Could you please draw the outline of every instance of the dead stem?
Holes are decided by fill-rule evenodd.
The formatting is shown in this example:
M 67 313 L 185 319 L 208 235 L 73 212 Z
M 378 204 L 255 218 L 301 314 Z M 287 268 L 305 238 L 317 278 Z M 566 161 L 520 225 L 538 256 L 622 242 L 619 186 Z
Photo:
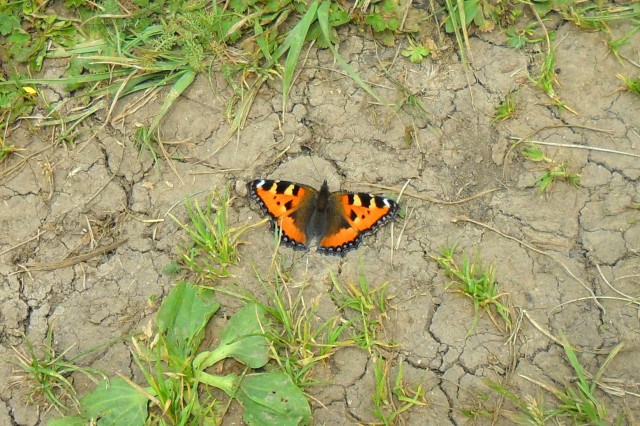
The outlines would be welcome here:
M 17 173 L 30 159 L 35 157 L 40 154 L 50 149 L 57 144 L 53 143 L 48 146 L 24 158 L 16 164 L 0 172 L 0 180 L 4 179 L 13 173 Z
M 38 230 L 38 233 L 34 236 L 5 250 L 1 252 L 0 251 L 0 256 L 2 256 L 7 253 L 19 247 L 39 238 L 42 235 L 48 231 L 42 231 Z
M 526 142 L 535 144 L 565 148 L 580 149 L 616 154 L 640 158 L 640 154 L 637 154 L 620 151 L 597 147 L 593 147 L 575 144 L 565 144 L 549 142 L 538 141 L 532 140 L 527 140 Z M 511 139 L 516 141 L 516 144 L 518 144 L 525 141 L 525 138 L 513 137 L 508 137 Z
M 463 199 L 454 201 L 447 201 L 441 200 L 418 194 L 412 192 L 404 191 L 404 189 L 400 190 L 394 187 L 371 183 L 364 183 L 364 185 L 371 187 L 378 188 L 389 191 L 396 192 L 400 193 L 402 190 L 402 194 L 410 197 L 437 204 L 450 205 L 455 205 L 465 203 L 481 197 L 490 193 L 495 192 L 501 189 L 495 188 L 483 191 L 479 193 Z
M 125 238 L 90 252 L 57 262 L 45 263 L 34 263 L 23 265 L 19 265 L 27 271 L 50 271 L 67 267 L 83 262 L 92 258 L 109 252 L 114 250 L 118 247 L 126 242 L 129 238 Z

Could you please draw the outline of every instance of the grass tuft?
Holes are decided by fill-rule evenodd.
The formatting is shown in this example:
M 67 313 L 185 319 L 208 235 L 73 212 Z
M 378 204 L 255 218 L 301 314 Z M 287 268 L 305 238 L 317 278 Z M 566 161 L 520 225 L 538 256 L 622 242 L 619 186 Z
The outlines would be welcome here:
M 625 84 L 626 86 L 626 90 L 639 96 L 640 96 L 640 76 L 634 79 L 635 78 L 628 77 L 618 73 L 617 77 L 622 80 Z
M 505 97 L 495 109 L 494 113 L 493 122 L 502 121 L 509 119 L 515 116 L 516 114 L 517 103 L 515 98 L 516 92 L 511 92 L 505 96 Z
M 555 181 L 562 180 L 576 187 L 580 185 L 580 174 L 569 172 L 569 168 L 566 162 L 557 163 L 552 159 L 546 156 L 543 150 L 534 144 L 529 144 L 522 149 L 521 153 L 527 160 L 535 162 L 543 162 L 547 164 L 545 173 L 538 177 L 535 182 L 538 187 L 539 193 L 549 193 Z
M 25 338 L 26 351 L 13 348 L 16 357 L 8 361 L 17 367 L 19 371 L 11 379 L 9 387 L 25 387 L 29 403 L 39 405 L 43 404 L 47 406 L 46 410 L 53 408 L 64 414 L 73 411 L 79 412 L 79 404 L 71 375 L 77 372 L 83 374 L 91 380 L 97 382 L 94 376 L 101 374 L 97 370 L 79 366 L 75 363 L 78 357 L 69 359 L 65 357 L 70 348 L 58 355 L 53 347 L 53 330 L 49 327 L 45 343 L 41 349 L 42 353 L 39 356 L 30 341 Z
M 228 189 L 221 193 L 215 192 L 206 202 L 204 209 L 196 202 L 186 197 L 185 202 L 189 223 L 181 223 L 175 216 L 168 214 L 181 227 L 186 231 L 190 239 L 188 246 L 181 255 L 181 260 L 188 269 L 195 273 L 201 279 L 227 277 L 231 276 L 228 267 L 237 263 L 239 257 L 237 248 L 240 243 L 240 236 L 252 226 L 231 227 L 229 224 L 228 209 L 232 201 Z
M 404 383 L 403 378 L 404 373 L 403 358 L 395 359 L 389 358 L 385 359 L 379 355 L 375 355 L 372 360 L 374 367 L 375 392 L 372 396 L 372 400 L 374 404 L 373 414 L 383 425 L 392 425 L 397 423 L 401 414 L 410 409 L 416 406 L 427 406 L 424 390 L 420 384 L 415 390 L 410 388 Z M 391 384 L 390 370 L 392 365 L 397 360 L 398 370 L 392 386 Z
M 386 282 L 375 288 L 371 288 L 365 277 L 360 275 L 357 286 L 354 282 L 343 287 L 331 272 L 331 279 L 334 291 L 330 292 L 329 295 L 343 315 L 353 330 L 353 339 L 356 345 L 370 352 L 375 346 L 394 347 L 393 343 L 383 341 L 378 339 L 378 335 L 383 328 L 383 320 L 388 318 L 388 302 L 390 298 L 387 294 Z
M 268 303 L 259 303 L 275 320 L 278 327 L 273 327 L 267 337 L 272 343 L 272 356 L 283 371 L 287 373 L 297 385 L 304 388 L 314 383 L 313 376 L 313 367 L 319 362 L 327 361 L 340 347 L 350 346 L 354 344 L 352 340 L 342 338 L 350 324 L 341 321 L 339 317 L 335 316 L 323 321 L 317 317 L 317 313 L 322 295 L 310 301 L 304 298 L 305 285 L 298 286 L 293 293 L 286 284 L 286 279 L 281 272 L 282 268 L 277 265 L 273 283 L 268 283 L 260 279 L 267 296 Z
M 610 420 L 604 403 L 598 399 L 596 393 L 597 387 L 601 385 L 601 380 L 605 370 L 622 348 L 622 343 L 613 348 L 596 374 L 592 378 L 580 363 L 574 349 L 566 340 L 567 339 L 557 340 L 562 343 L 565 354 L 576 376 L 571 382 L 565 381 L 565 386 L 561 389 L 552 384 L 544 383 L 526 376 L 520 376 L 525 379 L 538 385 L 542 391 L 546 391 L 554 397 L 557 402 L 545 402 L 544 394 L 540 394 L 534 398 L 530 395 L 520 396 L 511 391 L 501 384 L 490 381 L 486 382 L 489 387 L 503 397 L 515 404 L 518 410 L 514 419 L 519 424 L 545 425 L 553 421 L 561 424 L 569 418 L 574 424 L 581 424 L 600 425 L 613 424 Z M 617 418 L 615 424 L 623 424 L 624 418 Z
M 455 256 L 456 246 L 442 248 L 440 256 L 434 258 L 445 272 L 446 276 L 452 279 L 447 288 L 453 285 L 457 287 L 456 291 L 470 298 L 474 307 L 474 318 L 467 334 L 468 337 L 473 331 L 479 319 L 481 309 L 487 313 L 495 325 L 504 332 L 510 332 L 512 325 L 512 315 L 510 310 L 502 301 L 504 294 L 498 292 L 498 284 L 495 279 L 495 269 L 491 266 L 485 269 L 478 261 L 472 261 L 464 256 L 461 266 Z M 501 323 L 497 322 L 494 312 L 502 319 Z

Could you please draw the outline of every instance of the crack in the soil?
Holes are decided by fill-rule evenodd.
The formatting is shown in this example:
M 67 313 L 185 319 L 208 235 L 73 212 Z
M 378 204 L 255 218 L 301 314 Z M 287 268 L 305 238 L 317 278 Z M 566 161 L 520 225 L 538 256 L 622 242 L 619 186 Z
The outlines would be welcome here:
M 6 411 L 11 423 L 10 426 L 22 426 L 16 421 L 14 411 L 15 410 L 11 409 L 11 405 L 9 402 L 12 398 L 16 398 L 15 397 L 11 397 L 7 399 L 2 399 L 2 401 L 5 405 Z
M 631 184 L 636 185 L 640 184 L 640 177 L 635 179 L 630 177 L 625 174 L 625 170 L 620 168 L 616 167 L 605 162 L 594 160 L 592 157 L 595 152 L 591 151 L 589 154 L 588 164 L 594 164 L 603 168 L 612 174 L 618 174 L 623 180 L 623 181 Z M 589 199 L 591 199 L 591 195 L 599 188 L 589 188 Z M 611 184 L 611 180 L 613 180 L 613 175 L 607 184 L 600 185 L 600 188 Z

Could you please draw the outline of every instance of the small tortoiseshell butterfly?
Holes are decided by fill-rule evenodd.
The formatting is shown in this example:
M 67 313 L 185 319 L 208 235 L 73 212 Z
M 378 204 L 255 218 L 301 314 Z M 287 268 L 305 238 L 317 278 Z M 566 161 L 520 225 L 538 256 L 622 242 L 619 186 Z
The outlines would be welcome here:
M 283 242 L 295 248 L 306 249 L 314 238 L 319 240 L 318 249 L 322 252 L 330 254 L 342 254 L 359 246 L 363 235 L 375 232 L 379 226 L 394 218 L 399 208 L 398 204 L 392 199 L 365 193 L 330 192 L 326 179 L 319 191 L 309 186 L 286 181 L 258 179 L 248 183 L 248 189 L 251 197 L 259 203 L 263 211 L 273 219 L 272 224 L 280 229 Z

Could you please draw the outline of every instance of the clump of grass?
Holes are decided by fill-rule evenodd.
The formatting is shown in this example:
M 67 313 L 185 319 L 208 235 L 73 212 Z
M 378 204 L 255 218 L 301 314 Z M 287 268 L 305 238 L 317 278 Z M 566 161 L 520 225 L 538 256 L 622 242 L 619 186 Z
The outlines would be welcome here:
M 562 343 L 565 354 L 576 375 L 575 381 L 571 383 L 565 383 L 563 390 L 551 384 L 539 381 L 526 376 L 521 377 L 540 386 L 541 390 L 546 391 L 556 398 L 557 404 L 545 402 L 544 393 L 534 397 L 530 395 L 521 396 L 514 393 L 502 385 L 488 380 L 487 385 L 496 392 L 516 405 L 518 410 L 515 420 L 520 424 L 527 424 L 544 425 L 554 420 L 559 423 L 569 418 L 576 424 L 586 424 L 601 425 L 610 424 L 606 407 L 597 397 L 596 390 L 600 383 L 605 370 L 622 348 L 622 343 L 613 348 L 600 368 L 592 378 L 580 363 L 573 348 L 564 338 Z M 618 418 L 615 423 L 623 425 L 623 418 Z
M 631 39 L 640 29 L 638 26 L 634 26 L 631 30 L 626 33 L 622 36 L 614 39 L 612 35 L 608 43 L 609 49 L 614 55 L 620 64 L 623 65 L 623 59 L 627 60 L 620 51 L 622 47 L 631 44 Z
M 273 327 L 267 337 L 272 343 L 272 356 L 283 371 L 287 373 L 298 386 L 305 387 L 313 383 L 313 367 L 319 362 L 324 361 L 331 357 L 339 348 L 354 345 L 354 340 L 343 337 L 350 324 L 341 320 L 339 316 L 334 316 L 324 321 L 318 320 L 316 313 L 320 302 L 320 298 L 310 301 L 304 299 L 304 285 L 298 287 L 294 295 L 287 285 L 280 266 L 276 265 L 273 283 L 268 283 L 260 279 L 267 296 L 268 303 L 257 302 L 274 318 L 278 327 Z
M 538 177 L 535 182 L 538 187 L 539 193 L 548 193 L 556 181 L 562 180 L 576 187 L 580 185 L 580 175 L 569 171 L 569 168 L 566 162 L 557 163 L 552 159 L 546 156 L 543 150 L 534 144 L 529 144 L 523 148 L 521 152 L 524 157 L 530 161 L 537 162 L 543 162 L 548 163 L 545 173 Z
M 485 268 L 477 261 L 472 261 L 464 256 L 461 263 L 455 257 L 456 246 L 442 248 L 440 256 L 434 258 L 445 272 L 446 276 L 452 279 L 447 288 L 453 285 L 457 287 L 456 291 L 470 298 L 474 307 L 474 318 L 468 331 L 467 336 L 472 333 L 479 319 L 481 309 L 485 311 L 498 328 L 506 332 L 510 331 L 512 326 L 511 311 L 502 301 L 505 294 L 498 291 L 498 284 L 495 279 L 495 270 L 492 266 Z M 499 324 L 494 313 L 502 320 Z
M 14 153 L 19 151 L 22 150 L 18 148 L 13 145 L 9 145 L 4 143 L 1 137 L 0 140 L 0 162 L 4 161 L 7 158 Z
M 26 388 L 26 393 L 29 403 L 39 405 L 45 404 L 47 411 L 52 407 L 62 413 L 67 413 L 73 411 L 79 411 L 79 405 L 71 374 L 77 372 L 83 374 L 96 383 L 95 375 L 103 375 L 97 370 L 76 365 L 77 357 L 67 359 L 66 355 L 70 348 L 58 355 L 53 347 L 53 330 L 49 327 L 45 343 L 41 349 L 41 354 L 38 354 L 29 340 L 25 338 L 26 350 L 20 350 L 13 347 L 15 358 L 8 361 L 19 369 L 9 382 L 10 387 L 14 386 Z
M 577 113 L 569 106 L 561 100 L 557 94 L 555 89 L 558 84 L 557 76 L 555 67 L 556 61 L 556 53 L 555 48 L 549 48 L 548 52 L 546 53 L 542 62 L 537 76 L 533 77 L 529 76 L 529 80 L 542 90 L 553 102 L 556 106 L 567 110 L 577 115 Z
M 427 405 L 425 395 L 421 385 L 414 390 L 408 387 L 403 380 L 403 362 L 402 358 L 395 360 L 391 358 L 385 359 L 378 354 L 373 357 L 375 389 L 372 399 L 374 406 L 373 415 L 381 422 L 385 425 L 391 425 L 396 424 L 400 415 L 415 406 L 423 406 Z M 398 361 L 398 371 L 391 387 L 391 381 L 390 368 L 393 361 Z
M 550 2 L 563 18 L 574 23 L 577 27 L 593 30 L 609 31 L 609 23 L 616 21 L 637 19 L 640 15 L 640 10 L 634 5 L 623 5 L 611 4 L 607 2 L 555 2 Z
M 207 324 L 221 306 L 214 297 L 214 290 L 183 281 L 174 286 L 162 302 L 156 314 L 155 327 L 150 323 L 142 335 L 147 344 L 141 344 L 141 340 L 133 339 L 135 350 L 132 354 L 142 374 L 143 386 L 136 384 L 126 377 L 103 377 L 94 390 L 77 402 L 71 381 L 65 381 L 63 387 L 67 393 L 72 393 L 78 414 L 58 420 L 56 424 L 94 424 L 96 420 L 105 425 L 155 425 L 220 424 L 232 400 L 237 400 L 242 409 L 243 421 L 248 424 L 308 424 L 311 420 L 311 411 L 306 397 L 285 373 L 274 371 L 261 371 L 269 361 L 269 345 L 266 337 L 269 333 L 270 323 L 262 307 L 248 302 L 230 317 L 220 331 L 218 344 L 201 348 Z M 39 371 L 44 367 L 61 365 L 59 357 L 53 357 L 53 362 L 38 363 Z M 236 363 L 235 371 L 225 371 L 225 358 Z M 213 387 L 221 391 L 214 398 Z M 51 371 L 44 371 L 46 377 L 52 376 Z M 224 403 L 215 398 L 225 398 Z M 215 364 L 220 368 L 212 369 Z
M 622 80 L 625 84 L 626 85 L 626 89 L 625 90 L 629 91 L 639 96 L 640 96 L 640 76 L 634 79 L 635 78 L 628 77 L 618 73 L 617 77 Z
M 250 226 L 231 227 L 229 223 L 228 209 L 232 200 L 227 189 L 222 193 L 215 192 L 206 202 L 204 209 L 197 203 L 186 197 L 185 202 L 189 223 L 181 223 L 174 215 L 168 215 L 185 230 L 190 239 L 189 245 L 181 255 L 181 259 L 188 269 L 196 273 L 200 279 L 231 276 L 228 267 L 237 263 L 238 259 L 238 252 L 237 248 L 240 243 L 240 237 Z
M 550 169 L 548 170 L 542 175 L 536 179 L 536 184 L 538 185 L 540 193 L 546 193 L 550 190 L 554 182 L 560 179 L 564 180 L 571 185 L 576 187 L 580 185 L 580 175 L 569 171 L 567 164 L 563 162 L 563 163 L 555 165 Z
M 378 334 L 383 328 L 383 320 L 388 317 L 388 309 L 387 282 L 375 288 L 370 288 L 369 284 L 365 277 L 360 276 L 358 284 L 352 283 L 343 287 L 332 273 L 331 278 L 334 290 L 329 295 L 343 314 L 354 331 L 353 338 L 356 345 L 369 351 L 375 346 L 392 347 L 393 343 L 383 341 L 378 339 Z
M 501 101 L 499 105 L 495 108 L 493 120 L 494 122 L 507 120 L 508 119 L 514 117 L 516 113 L 517 103 L 515 99 L 515 92 L 511 92 L 505 96 L 504 100 Z
M 46 57 L 66 58 L 70 62 L 65 75 L 58 79 L 39 79 L 17 74 L 12 82 L 0 81 L 0 106 L 11 106 L 10 123 L 23 112 L 30 112 L 35 103 L 27 105 L 19 99 L 28 99 L 15 88 L 54 84 L 61 84 L 74 93 L 72 97 L 85 109 L 75 121 L 81 121 L 99 110 L 108 109 L 107 122 L 116 101 L 135 92 L 143 92 L 142 104 L 154 97 L 162 87 L 171 87 L 160 111 L 146 130 L 137 134 L 146 143 L 152 138 L 160 122 L 178 98 L 193 82 L 199 73 L 219 71 L 234 89 L 232 125 L 229 135 L 241 128 L 257 93 L 264 82 L 275 77 L 282 78 L 283 104 L 286 103 L 304 43 L 314 41 L 331 49 L 338 62 L 359 85 L 381 102 L 379 97 L 342 58 L 333 46 L 338 40 L 335 28 L 351 22 L 352 17 L 342 5 L 333 1 L 301 3 L 290 0 L 285 0 L 276 4 L 267 0 L 251 2 L 233 1 L 204 8 L 195 3 L 176 2 L 164 8 L 143 4 L 125 14 L 114 5 L 102 5 L 98 16 L 93 3 L 76 0 L 73 5 L 68 4 L 70 19 L 44 13 L 48 4 L 25 6 L 14 2 L 0 14 L 3 24 L 0 31 L 8 40 L 7 56 L 10 60 L 29 65 L 31 71 L 39 71 Z M 375 28 L 380 23 L 392 34 L 401 31 L 400 21 L 403 11 L 396 5 L 394 24 L 390 24 L 388 8 L 372 3 L 362 24 Z M 62 117 L 48 121 L 54 126 L 70 119 Z M 66 133 L 67 140 L 73 140 L 76 134 Z M 49 47 L 53 43 L 56 48 L 53 55 Z M 74 21 L 82 22 L 79 32 Z M 61 114 L 54 106 L 52 113 Z

